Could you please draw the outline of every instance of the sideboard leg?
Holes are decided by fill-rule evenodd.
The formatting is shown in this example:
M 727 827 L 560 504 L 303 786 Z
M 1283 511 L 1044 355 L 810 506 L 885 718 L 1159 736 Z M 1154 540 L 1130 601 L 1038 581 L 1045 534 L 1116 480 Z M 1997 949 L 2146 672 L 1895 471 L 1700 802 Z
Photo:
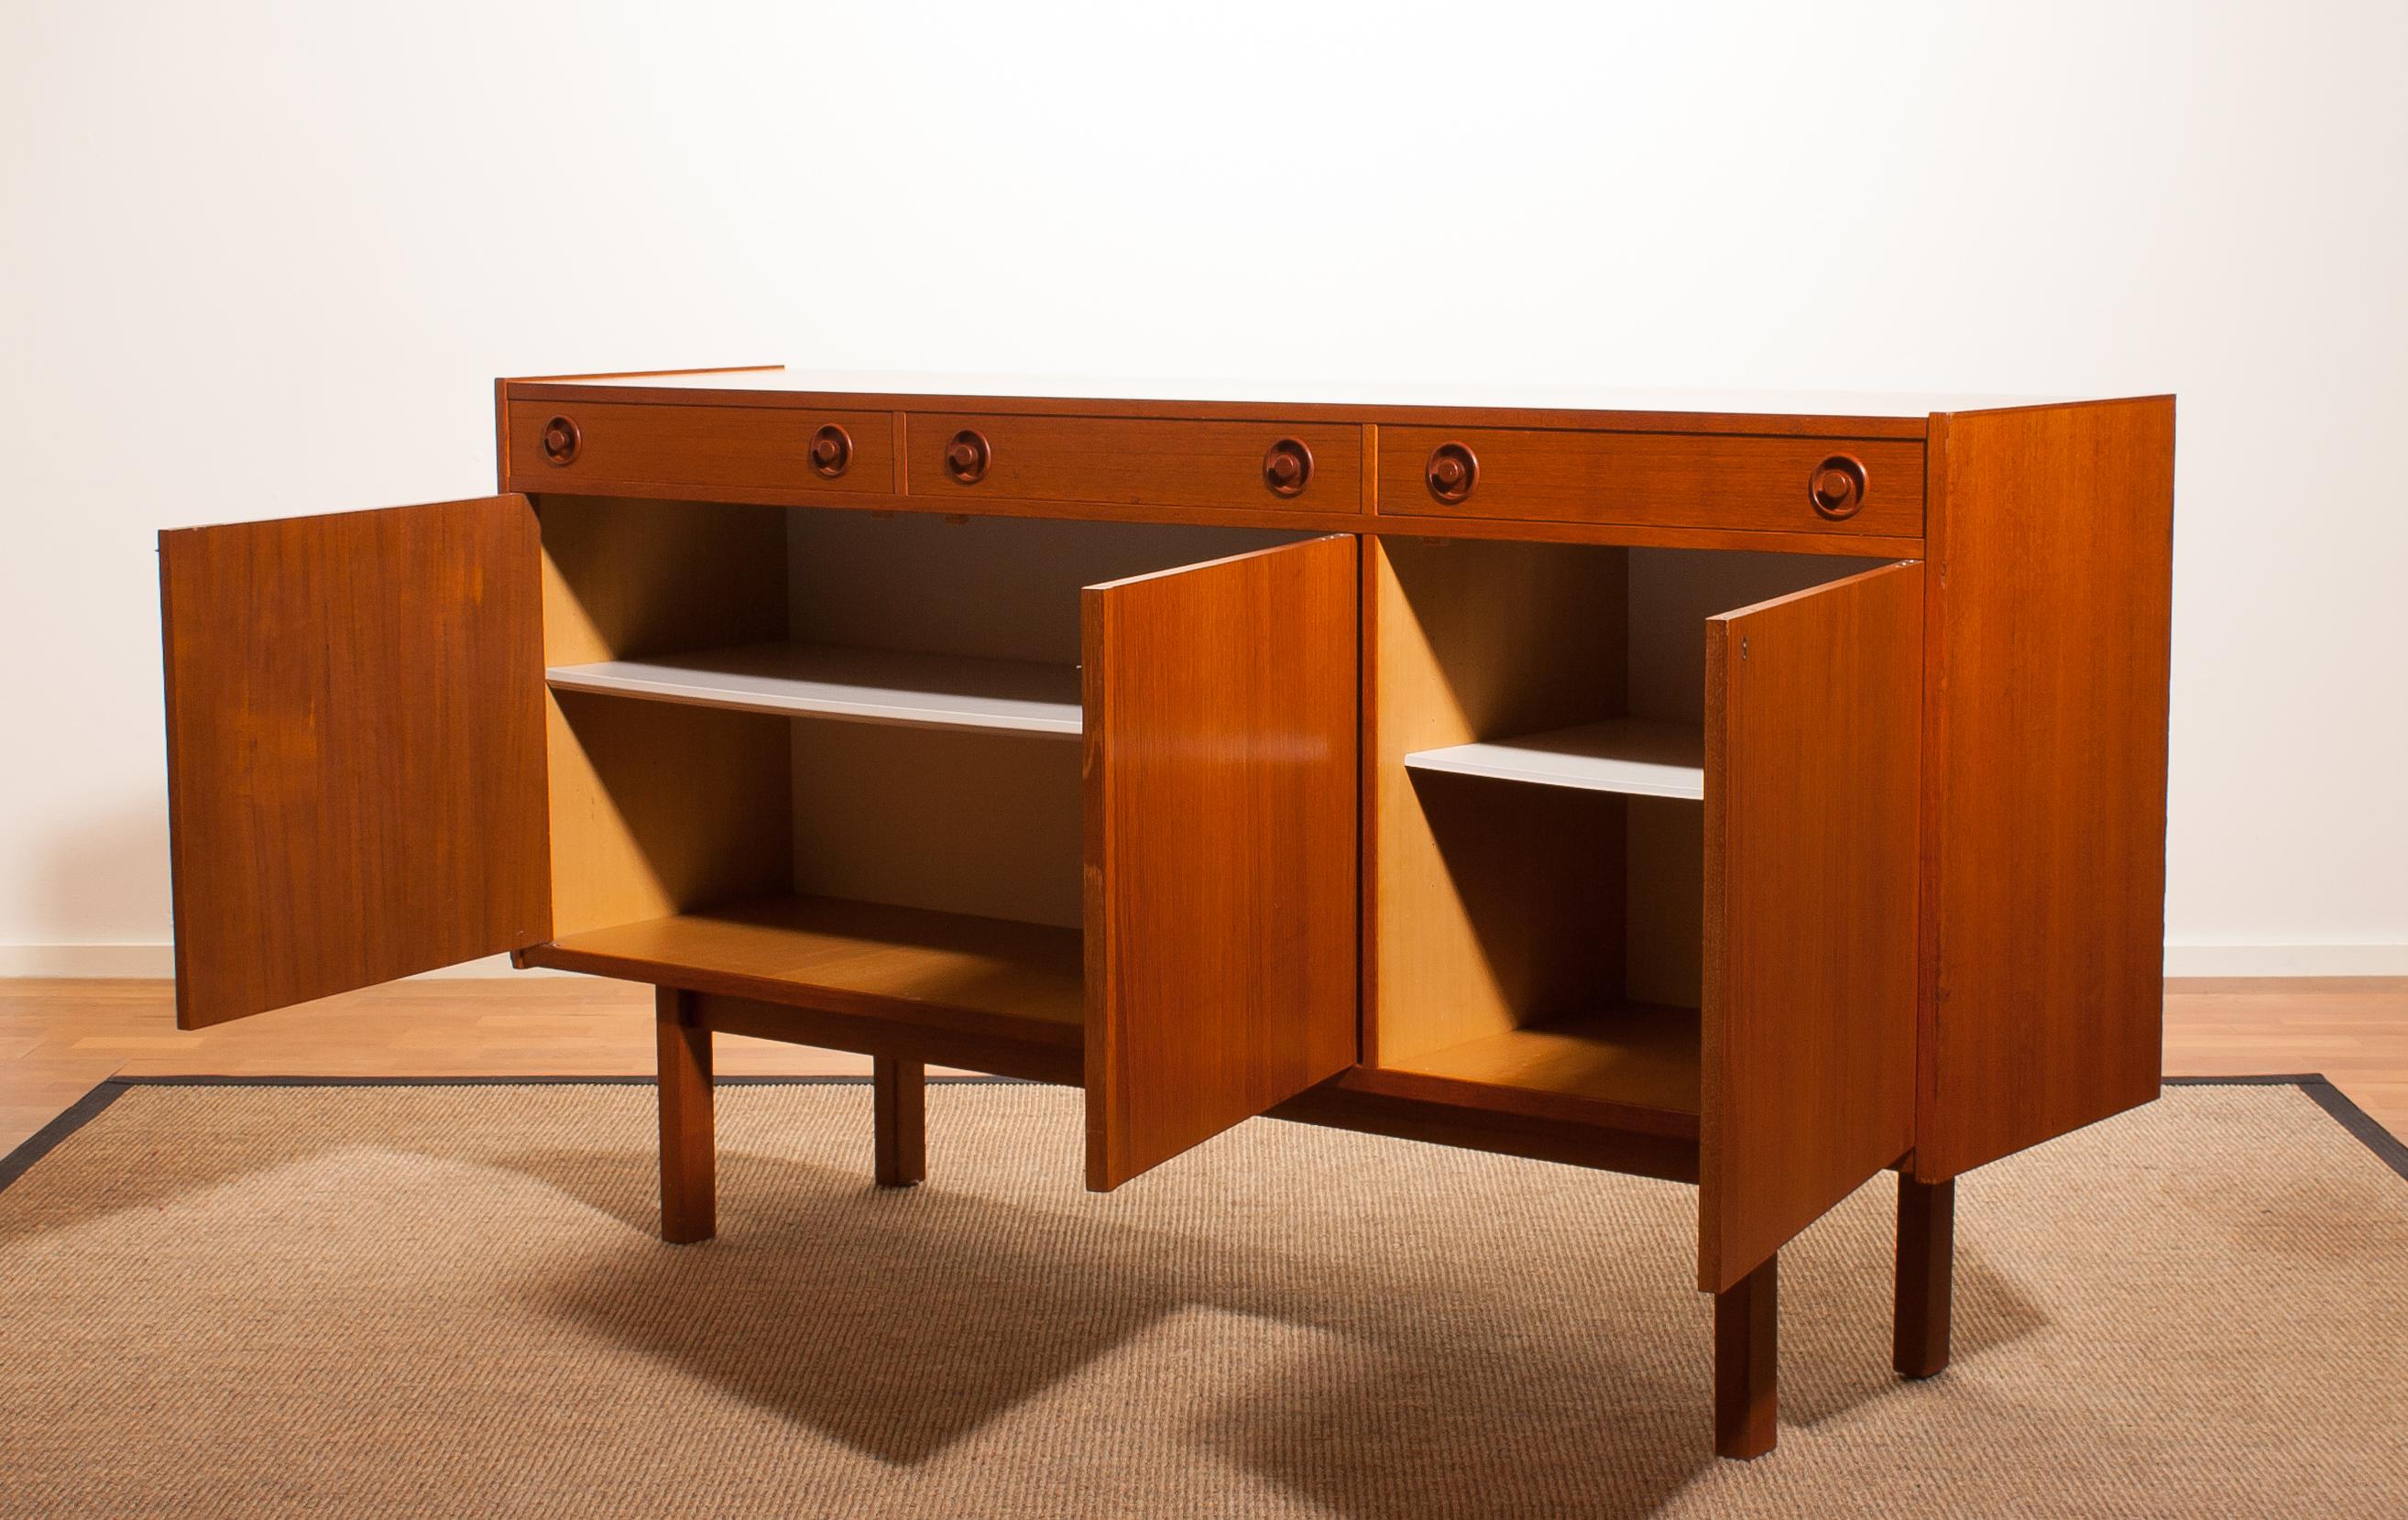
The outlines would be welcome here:
M 1902 1172 L 1899 1178 L 1895 1312 L 1894 1365 L 1899 1373 L 1910 1378 L 1928 1378 L 1943 1369 L 1949 1361 L 1953 1269 L 1954 1179 L 1926 1184 Z
M 661 1191 L 661 1234 L 666 1241 L 683 1244 L 707 1240 L 715 1235 L 715 1150 L 710 1031 L 695 1020 L 693 995 L 667 987 L 656 988 L 656 1022 L 658 1040 Z
M 921 1063 L 877 1055 L 873 1060 L 875 1150 L 874 1181 L 882 1187 L 904 1187 L 915 1184 L 925 1178 L 924 1117 L 924 1066 Z
M 1716 1294 L 1714 1310 L 1715 1371 L 1714 1387 L 1716 1452 L 1723 1457 L 1752 1458 L 1772 1450 L 1777 1438 L 1777 1253 L 1728 1289 Z

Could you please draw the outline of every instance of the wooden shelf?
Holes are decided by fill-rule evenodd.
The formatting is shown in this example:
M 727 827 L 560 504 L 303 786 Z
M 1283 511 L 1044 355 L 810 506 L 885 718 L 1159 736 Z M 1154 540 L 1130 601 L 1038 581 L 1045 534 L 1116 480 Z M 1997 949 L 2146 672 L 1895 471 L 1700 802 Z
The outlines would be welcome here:
M 849 721 L 951 729 L 1000 730 L 1059 736 L 1079 736 L 1082 727 L 1081 680 L 1077 667 L 814 644 L 770 643 L 667 656 L 551 667 L 546 678 L 552 688 L 758 712 L 816 715 Z
M 1696 1010 L 1631 1002 L 1523 1026 L 1383 1066 L 1386 1074 L 1414 1079 L 1422 1096 L 1498 1111 L 1558 1118 L 1584 1118 L 1694 1137 L 1701 1101 L 1699 1011 Z
M 1465 744 L 1407 753 L 1403 765 L 1412 769 L 1492 778 L 1531 784 L 1670 798 L 1702 799 L 1704 794 L 1703 733 L 1700 725 L 1613 718 L 1598 723 L 1502 740 Z
M 523 953 L 526 963 L 845 1014 L 895 1019 L 962 1033 L 1075 1050 L 1082 1040 L 1085 990 L 1080 930 L 834 898 L 787 896 L 662 918 L 573 935 Z

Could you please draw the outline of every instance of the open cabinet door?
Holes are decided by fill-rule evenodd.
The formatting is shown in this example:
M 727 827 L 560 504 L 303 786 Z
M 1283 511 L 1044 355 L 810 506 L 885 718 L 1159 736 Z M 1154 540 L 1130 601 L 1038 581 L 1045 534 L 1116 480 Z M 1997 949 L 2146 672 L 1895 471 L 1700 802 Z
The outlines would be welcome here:
M 1913 1144 L 1915 1068 L 1922 566 L 1903 563 L 1710 619 L 1707 627 L 1699 1287 L 1725 1291 Z
M 1356 1054 L 1357 546 L 1344 535 L 1086 589 L 1082 604 L 1085 823 L 1086 1074 L 1089 1186 L 1106 1191 L 1354 1064 Z
M 538 942 L 550 936 L 538 533 L 531 506 L 521 495 L 460 502 L 163 532 L 160 546 L 179 1025 L 194 1028 Z

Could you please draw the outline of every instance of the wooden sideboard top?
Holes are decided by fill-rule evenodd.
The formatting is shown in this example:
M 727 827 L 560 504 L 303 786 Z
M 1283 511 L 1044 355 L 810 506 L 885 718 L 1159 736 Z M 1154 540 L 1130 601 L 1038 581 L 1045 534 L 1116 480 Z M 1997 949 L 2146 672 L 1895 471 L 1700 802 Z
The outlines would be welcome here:
M 1282 418 L 1409 424 L 1531 426 L 1922 439 L 1930 415 L 2061 404 L 2061 398 L 1936 394 L 1813 394 L 1591 389 L 1477 384 L 1110 379 L 793 369 L 769 366 L 717 369 L 518 378 L 503 380 L 509 398 L 882 409 L 1258 420 L 1269 409 Z

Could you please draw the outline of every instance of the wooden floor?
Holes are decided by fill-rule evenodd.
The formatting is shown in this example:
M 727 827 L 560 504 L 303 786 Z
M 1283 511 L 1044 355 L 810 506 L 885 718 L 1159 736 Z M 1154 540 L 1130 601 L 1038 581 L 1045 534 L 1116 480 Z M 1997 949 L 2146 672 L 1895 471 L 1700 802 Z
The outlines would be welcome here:
M 103 1079 L 116 1074 L 476 1075 L 651 1073 L 655 1055 L 649 987 L 585 977 L 521 976 L 492 980 L 451 979 L 408 982 L 187 1034 L 174 1028 L 169 983 L 155 981 L 0 980 L 0 1154 L 18 1144 Z M 2172 1076 L 2322 1072 L 2395 1134 L 2408 1135 L 2408 978 L 2183 982 L 2168 987 L 2165 1070 Z M 721 1035 L 714 1053 L 717 1071 L 725 1075 L 867 1073 L 867 1058 Z

